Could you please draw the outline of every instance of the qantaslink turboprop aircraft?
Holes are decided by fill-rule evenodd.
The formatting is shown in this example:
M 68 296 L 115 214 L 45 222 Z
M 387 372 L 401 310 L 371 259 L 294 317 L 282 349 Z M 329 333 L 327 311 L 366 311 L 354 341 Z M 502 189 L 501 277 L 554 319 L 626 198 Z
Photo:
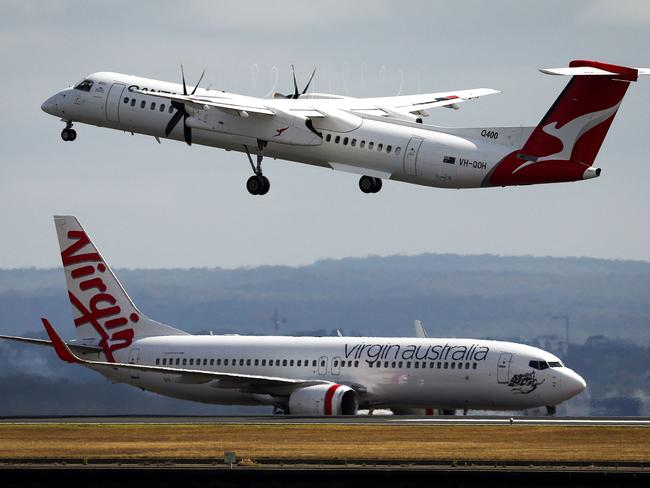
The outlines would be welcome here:
M 329 94 L 306 93 L 314 73 L 303 91 L 299 92 L 294 73 L 294 93 L 290 95 L 275 94 L 273 99 L 261 99 L 187 85 L 183 74 L 183 85 L 117 73 L 100 72 L 90 75 L 75 86 L 58 92 L 43 103 L 42 110 L 61 119 L 67 124 L 60 135 L 65 142 L 77 139 L 72 123 L 77 122 L 135 133 L 177 140 L 246 153 L 253 172 L 246 185 L 250 194 L 263 195 L 269 191 L 270 183 L 262 171 L 262 159 L 266 156 L 360 174 L 359 187 L 364 193 L 377 193 L 381 188 L 383 178 L 442 188 L 470 188 L 578 181 L 599 176 L 601 170 L 594 166 L 594 160 L 630 83 L 650 70 L 624 67 L 592 61 L 572 61 L 569 68 L 540 70 L 547 74 L 572 76 L 567 86 L 536 127 L 445 128 L 421 124 L 426 111 L 436 107 L 456 108 L 460 102 L 499 92 L 485 88 L 416 95 L 373 98 L 355 98 Z M 256 152 L 256 164 L 250 154 Z
M 76 338 L 66 344 L 46 319 L 41 319 L 51 340 L 4 336 L 0 338 L 54 347 L 60 359 L 95 370 L 114 382 L 121 382 L 171 397 L 216 404 L 257 405 L 274 406 L 276 411 L 300 415 L 355 415 L 360 408 L 389 408 L 396 412 L 411 412 L 415 409 L 514 410 L 545 406 L 553 414 L 556 405 L 582 392 L 586 386 L 585 381 L 552 354 L 531 346 L 501 341 L 450 338 L 314 337 L 213 335 L 192 335 L 149 318 L 138 310 L 75 217 L 57 215 L 55 222 L 73 315 Z

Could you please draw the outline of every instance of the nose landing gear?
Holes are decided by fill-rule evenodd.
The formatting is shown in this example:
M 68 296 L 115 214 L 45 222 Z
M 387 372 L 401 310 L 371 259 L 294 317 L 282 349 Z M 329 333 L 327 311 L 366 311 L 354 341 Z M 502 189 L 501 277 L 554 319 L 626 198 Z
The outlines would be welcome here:
M 381 190 L 382 186 L 382 182 L 381 178 L 377 178 L 368 176 L 362 176 L 359 181 L 359 187 L 363 193 L 376 193 Z
M 247 180 L 246 187 L 249 193 L 253 195 L 265 195 L 270 190 L 270 181 L 263 175 L 262 170 L 263 150 L 267 142 L 259 139 L 257 141 L 257 149 L 256 153 L 257 157 L 257 165 L 254 164 L 247 145 L 244 145 L 245 150 L 252 169 L 255 174 Z
M 72 128 L 72 122 L 68 121 L 65 128 L 62 130 L 61 135 L 62 140 L 68 142 L 74 141 L 76 139 L 77 135 L 76 131 Z

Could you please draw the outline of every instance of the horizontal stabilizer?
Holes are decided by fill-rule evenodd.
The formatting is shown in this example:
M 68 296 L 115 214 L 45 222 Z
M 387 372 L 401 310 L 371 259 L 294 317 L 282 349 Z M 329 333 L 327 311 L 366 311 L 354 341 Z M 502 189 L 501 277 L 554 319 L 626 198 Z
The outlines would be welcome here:
M 596 61 L 576 60 L 569 63 L 569 67 L 559 68 L 550 68 L 540 69 L 541 72 L 549 75 L 572 76 L 613 76 L 626 81 L 636 81 L 638 75 L 645 75 L 650 74 L 650 68 L 643 68 L 627 67 L 603 63 Z

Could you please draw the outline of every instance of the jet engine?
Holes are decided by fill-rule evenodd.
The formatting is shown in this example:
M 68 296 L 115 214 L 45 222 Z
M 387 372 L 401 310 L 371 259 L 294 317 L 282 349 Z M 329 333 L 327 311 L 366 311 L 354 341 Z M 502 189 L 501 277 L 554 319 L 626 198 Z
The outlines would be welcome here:
M 301 415 L 356 415 L 358 408 L 358 401 L 356 392 L 351 388 L 347 386 L 336 384 L 324 384 L 320 385 L 308 386 L 296 390 L 290 395 L 289 402 L 289 413 Z

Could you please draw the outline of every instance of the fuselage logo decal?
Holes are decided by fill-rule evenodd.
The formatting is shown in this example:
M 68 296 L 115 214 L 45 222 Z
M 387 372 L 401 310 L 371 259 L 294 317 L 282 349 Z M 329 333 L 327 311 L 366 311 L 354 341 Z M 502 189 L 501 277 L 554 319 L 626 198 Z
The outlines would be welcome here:
M 344 344 L 344 354 L 346 359 L 360 359 L 370 363 L 379 360 L 421 360 L 434 361 L 438 360 L 455 361 L 482 361 L 486 359 L 489 351 L 489 347 L 476 344 L 468 346 L 463 345 L 443 344 L 425 346 L 421 345 L 379 344 L 358 343 L 353 345 Z
M 541 381 L 537 379 L 534 370 L 528 373 L 518 374 L 513 375 L 509 381 L 507 386 L 510 387 L 513 393 L 524 394 L 528 394 L 536 390 L 539 385 L 543 384 L 545 380 L 543 378 Z

